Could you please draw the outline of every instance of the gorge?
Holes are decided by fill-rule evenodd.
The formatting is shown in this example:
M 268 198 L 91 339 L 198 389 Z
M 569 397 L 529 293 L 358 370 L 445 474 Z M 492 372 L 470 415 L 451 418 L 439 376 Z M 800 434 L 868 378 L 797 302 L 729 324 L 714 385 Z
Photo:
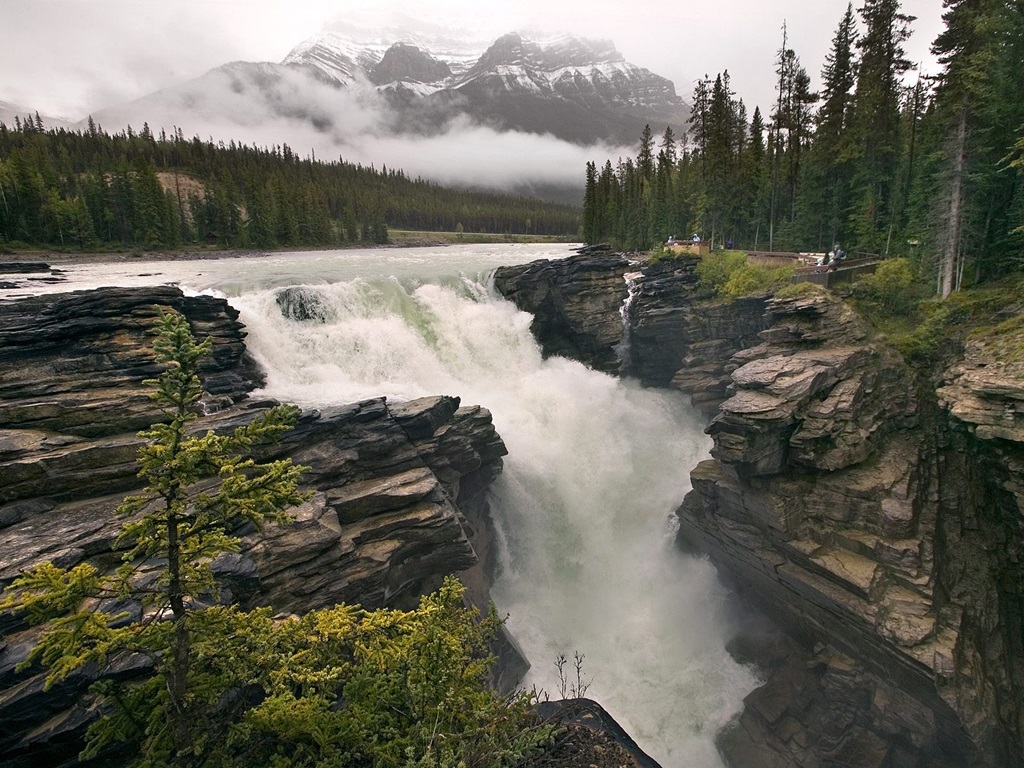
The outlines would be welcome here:
M 234 420 L 269 396 L 295 401 L 307 409 L 288 451 L 311 466 L 318 494 L 276 542 L 249 538 L 241 558 L 223 564 L 235 598 L 298 610 L 325 600 L 399 605 L 448 571 L 483 565 L 493 578 L 491 593 L 533 667 L 527 680 L 557 693 L 553 657 L 581 651 L 590 691 L 665 768 L 680 765 L 733 766 L 1013 766 L 1021 763 L 1020 401 L 1020 372 L 983 345 L 969 345 L 924 382 L 841 301 L 824 293 L 710 302 L 697 285 L 694 259 L 639 265 L 615 254 L 503 248 L 483 255 L 469 248 L 393 254 L 372 274 L 359 271 L 360 252 L 307 254 L 205 262 L 67 267 L 56 290 L 116 283 L 138 287 L 1 302 L 4 362 L 0 388 L 3 418 L 2 579 L 40 553 L 67 560 L 101 557 L 111 541 L 99 493 L 119 495 L 132 485 L 133 431 L 151 420 L 137 383 L 148 374 L 141 341 L 155 302 L 187 307 L 197 331 L 216 337 L 213 419 Z M 0 716 L 21 723 L 15 737 L 35 750 L 72 730 L 80 713 L 63 711 L 11 668 L 29 639 L 7 624 L 0 659 Z M 496 272 L 493 284 L 528 314 L 493 295 L 481 275 L 497 265 L 539 259 Z M 718 582 L 711 562 L 752 608 L 748 617 Z M 183 296 L 168 281 L 230 297 Z M 598 372 L 618 372 L 620 367 L 648 388 Z M 672 538 L 707 557 L 679 553 Z M 685 406 L 688 393 L 704 418 Z
M 498 271 L 496 284 L 523 308 L 537 312 L 537 338 L 553 333 L 563 341 L 557 351 L 608 366 L 622 332 L 601 321 L 624 296 L 623 275 L 631 279 L 626 368 L 648 384 L 687 391 L 709 417 L 713 456 L 691 472 L 693 488 L 679 509 L 681 545 L 707 553 L 729 582 L 789 633 L 777 636 L 763 623 L 733 646 L 740 657 L 759 660 L 768 682 L 747 698 L 744 713 L 719 741 L 733 765 L 1008 766 L 1022 764 L 1022 618 L 1020 470 L 1021 365 L 999 345 L 981 340 L 940 346 L 932 365 L 912 369 L 841 300 L 817 289 L 725 302 L 701 294 L 692 257 L 639 267 L 615 256 L 581 257 Z M 1020 311 L 1010 305 L 996 319 Z
M 199 334 L 214 333 L 220 369 L 211 377 L 217 398 L 237 399 L 265 374 L 264 388 L 213 418 L 230 419 L 270 394 L 306 407 L 290 455 L 314 469 L 319 496 L 301 512 L 301 521 L 272 542 L 253 540 L 230 570 L 240 599 L 294 609 L 339 599 L 400 606 L 443 574 L 483 560 L 493 572 L 492 595 L 532 667 L 526 681 L 558 697 L 557 654 L 582 653 L 589 690 L 661 764 L 721 765 L 713 735 L 732 718 L 756 681 L 753 671 L 733 661 L 724 648 L 731 624 L 726 593 L 706 560 L 679 554 L 672 545 L 671 512 L 687 490 L 686 470 L 707 454 L 700 420 L 679 394 L 646 391 L 562 358 L 544 359 L 529 331 L 531 318 L 489 291 L 485 275 L 498 264 L 568 253 L 567 248 L 458 246 L 450 248 L 329 252 L 204 261 L 63 266 L 62 283 L 32 282 L 32 275 L 13 277 L 7 295 L 121 284 L 124 288 L 7 302 L 4 408 L 12 414 L 3 436 L 11 446 L 2 475 L 12 478 L 15 467 L 36 479 L 5 501 L 4 579 L 43 548 L 37 535 L 69 508 L 95 514 L 78 531 L 56 526 L 50 552 L 70 551 L 69 557 L 96 557 L 105 545 L 101 501 L 57 499 L 47 477 L 66 474 L 65 493 L 89 494 L 102 485 L 115 498 L 131 484 L 135 439 L 129 435 L 153 416 L 135 409 L 142 400 L 138 382 L 147 375 L 144 328 L 151 321 L 153 301 L 186 307 Z M 25 646 L 14 636 L 3 656 L 6 714 L 21 713 L 37 750 L 75 720 L 10 671 Z M 486 530 L 474 501 L 489 481 L 496 545 L 486 548 L 478 535 Z M 91 402 L 112 421 L 103 429 L 62 423 Z M 179 296 L 167 281 L 230 296 L 230 306 L 205 296 Z M 121 452 L 108 463 L 100 453 L 110 442 Z M 112 467 L 101 473 L 88 456 Z M 241 355 L 243 341 L 258 367 Z

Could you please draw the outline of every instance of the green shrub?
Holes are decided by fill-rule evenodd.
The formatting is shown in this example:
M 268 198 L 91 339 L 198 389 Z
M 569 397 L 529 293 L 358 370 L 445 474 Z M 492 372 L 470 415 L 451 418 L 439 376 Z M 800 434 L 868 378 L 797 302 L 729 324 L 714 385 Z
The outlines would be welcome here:
M 817 294 L 824 293 L 825 289 L 812 282 L 805 282 L 791 283 L 788 285 L 784 286 L 775 292 L 775 298 L 782 299 L 800 298 Z
M 244 716 L 242 723 L 233 730 L 225 765 L 272 765 L 289 766 L 352 765 L 392 768 L 463 765 L 469 768 L 497 768 L 515 765 L 550 741 L 553 727 L 535 723 L 529 712 L 534 696 L 520 692 L 505 700 L 486 687 L 487 670 L 492 660 L 486 644 L 501 623 L 493 613 L 482 620 L 463 604 L 464 587 L 452 577 L 436 593 L 424 597 L 416 611 L 383 610 L 368 612 L 342 605 L 283 622 L 260 633 L 266 648 L 242 679 L 257 680 L 268 696 Z
M 746 252 L 724 250 L 713 252 L 701 258 L 696 268 L 700 286 L 704 289 L 719 293 L 729 280 L 732 274 L 745 265 L 746 259 Z
M 915 275 L 908 258 L 896 258 L 881 262 L 874 273 L 861 278 L 853 285 L 854 296 L 869 305 L 872 310 L 891 316 L 905 316 L 914 311 L 919 302 L 921 293 L 917 288 Z
M 795 271 L 795 267 L 767 267 L 749 264 L 744 264 L 732 273 L 718 294 L 727 298 L 738 298 L 744 296 L 767 293 L 773 293 L 790 284 Z

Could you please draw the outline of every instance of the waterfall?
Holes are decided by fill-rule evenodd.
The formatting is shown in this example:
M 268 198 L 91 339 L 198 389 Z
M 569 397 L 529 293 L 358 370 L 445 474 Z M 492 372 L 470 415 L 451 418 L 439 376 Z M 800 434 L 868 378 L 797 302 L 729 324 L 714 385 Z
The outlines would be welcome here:
M 267 374 L 266 394 L 312 408 L 386 395 L 393 401 L 446 393 L 489 408 L 509 451 L 492 499 L 503 554 L 492 595 L 533 666 L 526 683 L 557 697 L 561 688 L 554 659 L 581 653 L 588 695 L 599 700 L 664 768 L 721 768 L 713 737 L 738 711 L 757 680 L 723 650 L 729 635 L 727 595 L 707 561 L 679 553 L 673 546 L 672 512 L 688 489 L 688 472 L 709 450 L 701 421 L 678 393 L 646 390 L 558 357 L 544 359 L 529 330 L 532 318 L 496 295 L 486 279 L 464 276 L 503 265 L 568 255 L 568 246 L 464 246 L 419 249 L 325 251 L 194 262 L 164 261 L 68 265 L 65 284 L 37 286 L 45 291 L 175 282 L 191 290 L 227 295 L 249 329 L 247 345 Z
M 267 372 L 267 394 L 312 408 L 384 394 L 397 401 L 431 394 L 458 394 L 464 403 L 487 406 L 510 452 L 492 497 L 503 553 L 492 596 L 533 666 L 526 682 L 558 698 L 557 655 L 583 654 L 583 678 L 590 683 L 588 695 L 599 700 L 663 766 L 720 767 L 713 735 L 737 713 L 756 680 L 725 653 L 727 596 L 708 562 L 681 554 L 672 545 L 671 513 L 688 488 L 688 472 L 708 451 L 700 420 L 679 394 L 645 390 L 561 358 L 544 359 L 529 331 L 531 317 L 497 296 L 484 281 L 462 277 L 422 281 L 376 277 L 301 288 L 280 306 L 278 289 L 251 291 L 233 299 L 250 331 L 248 346 Z
M 638 271 L 625 273 L 623 277 L 627 285 L 627 296 L 623 301 L 620 313 L 623 329 L 621 340 L 616 349 L 621 365 L 619 370 L 627 374 L 631 371 L 632 361 L 632 308 L 639 293 L 643 273 Z

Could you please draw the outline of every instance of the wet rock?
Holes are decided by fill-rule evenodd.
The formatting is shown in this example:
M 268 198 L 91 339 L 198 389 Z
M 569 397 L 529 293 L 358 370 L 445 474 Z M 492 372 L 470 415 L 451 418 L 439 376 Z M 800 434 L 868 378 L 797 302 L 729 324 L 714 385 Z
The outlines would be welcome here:
M 618 371 L 620 364 L 617 348 L 622 339 L 623 327 L 620 311 L 627 296 L 627 287 L 623 276 L 630 269 L 630 262 L 620 254 L 587 252 L 559 260 L 539 260 L 526 265 L 500 268 L 495 273 L 495 288 L 522 310 L 535 315 L 531 330 L 547 355 L 559 355 L 582 361 L 598 370 L 610 372 Z

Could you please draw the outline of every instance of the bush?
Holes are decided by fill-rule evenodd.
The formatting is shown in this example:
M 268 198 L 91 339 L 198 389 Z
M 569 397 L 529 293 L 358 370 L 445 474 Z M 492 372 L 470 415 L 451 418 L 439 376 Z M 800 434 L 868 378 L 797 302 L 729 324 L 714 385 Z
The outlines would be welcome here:
M 915 310 L 919 302 L 920 292 L 916 289 L 914 272 L 908 258 L 896 258 L 881 262 L 873 274 L 863 277 L 854 284 L 854 293 L 855 297 L 871 305 L 871 308 L 889 316 L 906 316 Z
M 529 710 L 534 696 L 520 692 L 505 700 L 486 687 L 486 676 L 491 659 L 486 644 L 501 623 L 493 613 L 482 620 L 463 604 L 464 587 L 450 577 L 438 592 L 423 598 L 417 610 L 406 612 L 383 609 L 371 612 L 339 605 L 257 631 L 263 650 L 240 681 L 257 680 L 268 696 L 246 714 L 233 733 L 224 765 L 314 766 L 353 765 L 393 768 L 464 765 L 468 768 L 496 768 L 516 764 L 551 740 L 552 726 L 535 724 Z
M 718 293 L 722 296 L 728 298 L 737 298 L 750 295 L 769 293 L 773 293 L 790 284 L 795 271 L 795 267 L 766 267 L 749 264 L 744 264 L 733 272 Z
M 732 274 L 745 265 L 746 257 L 745 252 L 724 250 L 713 252 L 702 258 L 696 268 L 700 286 L 704 289 L 719 293 L 729 280 Z
M 791 283 L 775 292 L 775 298 L 780 299 L 792 299 L 805 297 L 826 292 L 826 289 L 814 283 L 808 281 L 806 282 Z

